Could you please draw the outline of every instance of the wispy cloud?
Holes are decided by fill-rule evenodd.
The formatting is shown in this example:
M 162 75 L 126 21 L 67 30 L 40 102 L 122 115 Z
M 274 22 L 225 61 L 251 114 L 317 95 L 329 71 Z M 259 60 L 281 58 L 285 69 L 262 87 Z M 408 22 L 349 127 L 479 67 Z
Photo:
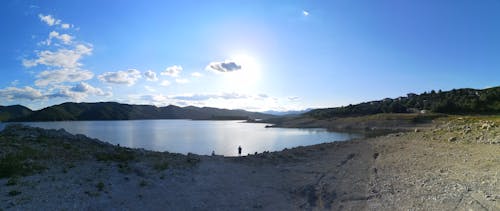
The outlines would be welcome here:
M 24 59 L 22 64 L 26 67 L 33 67 L 39 65 L 44 65 L 52 67 L 76 68 L 82 65 L 79 61 L 83 56 L 90 55 L 93 49 L 90 45 L 79 44 L 74 47 L 74 49 L 70 49 L 62 48 L 55 51 L 45 50 L 37 53 L 37 59 Z
M 76 82 L 88 80 L 92 79 L 94 75 L 93 73 L 87 70 L 83 70 L 75 68 L 68 68 L 70 69 L 49 70 L 43 71 L 36 76 L 37 80 L 35 81 L 35 85 L 38 86 L 44 86 L 63 83 L 66 82 Z
M 82 82 L 72 87 L 68 86 L 57 86 L 54 93 L 46 95 L 49 98 L 60 98 L 69 99 L 77 101 L 81 101 L 85 99 L 90 95 L 94 95 L 110 97 L 112 96 L 112 92 L 105 92 L 98 88 L 91 86 L 91 85 L 84 82 Z
M 143 87 L 145 88 L 145 89 L 150 92 L 156 92 L 156 89 L 152 88 L 154 87 L 148 86 L 147 85 Z
M 160 84 L 162 86 L 168 86 L 172 83 L 171 82 L 167 80 L 163 80 Z
M 19 99 L 25 99 L 33 101 L 34 100 L 41 99 L 45 98 L 43 94 L 40 91 L 29 86 L 27 86 L 23 88 L 12 87 L 8 87 L 4 89 L 0 89 L 0 98 L 3 98 L 8 100 Z
M 68 45 L 72 43 L 73 37 L 71 35 L 67 34 L 61 34 L 56 31 L 53 31 L 49 33 L 49 35 L 48 39 L 42 44 L 51 45 L 52 41 L 54 38 L 60 41 L 64 44 Z
M 61 28 L 66 29 L 72 28 L 72 24 L 64 23 L 62 25 L 61 23 Z
M 162 70 L 161 75 L 165 75 L 173 77 L 178 77 L 180 73 L 183 69 L 182 66 L 176 65 L 172 65 L 174 66 L 167 67 L 163 72 Z
M 237 71 L 242 69 L 242 66 L 234 61 L 227 60 L 223 62 L 211 62 L 211 63 L 207 65 L 206 70 L 208 70 L 216 72 L 230 72 Z
M 303 16 L 309 16 L 310 13 L 308 11 L 304 10 L 302 12 Z
M 146 80 L 151 81 L 157 81 L 158 79 L 156 72 L 152 71 L 153 70 L 149 70 L 145 72 L 144 71 L 144 75 L 146 79 Z
M 116 84 L 125 84 L 129 86 L 135 84 L 137 80 L 142 77 L 141 76 L 140 71 L 139 71 L 135 69 L 130 69 L 126 71 L 107 72 L 102 74 L 98 76 L 99 80 L 103 81 L 104 82 Z
M 87 70 L 81 69 L 82 64 L 79 62 L 83 56 L 90 55 L 92 51 L 92 47 L 87 45 L 79 44 L 74 47 L 74 49 L 66 49 L 64 48 L 53 51 L 47 50 L 39 52 L 36 59 L 22 61 L 25 67 L 32 67 L 42 65 L 50 69 L 41 72 L 36 76 L 37 80 L 34 83 L 38 86 L 46 86 L 53 83 L 76 82 L 93 78 L 93 73 Z
M 80 82 L 71 88 L 70 90 L 74 92 L 77 92 L 89 94 L 93 94 L 103 96 L 111 95 L 111 93 L 102 91 L 100 88 L 98 88 L 94 87 L 89 84 L 84 82 Z
M 204 76 L 200 73 L 198 72 L 195 72 L 191 73 L 191 76 L 196 77 L 200 77 Z
M 180 84 L 184 84 L 189 83 L 189 80 L 188 79 L 184 79 L 178 78 L 179 79 L 175 79 L 176 83 Z
M 47 15 L 39 14 L 39 16 L 40 20 L 50 26 L 52 26 L 57 25 L 61 23 L 61 20 L 55 18 L 51 15 Z
M 287 98 L 289 99 L 287 100 L 292 101 L 298 101 L 300 98 L 297 96 L 291 96 Z

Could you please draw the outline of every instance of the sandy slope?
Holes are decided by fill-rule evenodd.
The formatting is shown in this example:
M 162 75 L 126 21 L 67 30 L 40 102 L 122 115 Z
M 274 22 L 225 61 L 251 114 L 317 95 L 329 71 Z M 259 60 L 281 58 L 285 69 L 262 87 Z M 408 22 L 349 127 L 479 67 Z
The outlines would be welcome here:
M 43 210 L 63 209 L 124 210 L 325 210 L 500 210 L 500 144 L 483 144 L 500 140 L 499 126 L 483 129 L 481 123 L 447 122 L 436 128 L 423 131 L 393 134 L 381 137 L 301 147 L 274 153 L 267 153 L 245 157 L 226 158 L 217 156 L 182 156 L 165 153 L 160 154 L 144 151 L 135 151 L 136 159 L 125 162 L 116 160 L 98 161 L 91 156 L 70 161 L 70 169 L 66 160 L 54 159 L 44 163 L 49 168 L 41 173 L 18 178 L 16 184 L 7 186 L 8 178 L 0 179 L 0 209 Z M 169 167 L 164 170 L 152 167 L 158 159 L 168 161 Z M 461 135 L 460 130 L 468 123 L 473 130 Z M 13 190 L 20 191 L 19 195 L 8 195 Z M 0 150 L 13 149 L 4 144 Z M 470 139 L 481 141 L 470 143 Z

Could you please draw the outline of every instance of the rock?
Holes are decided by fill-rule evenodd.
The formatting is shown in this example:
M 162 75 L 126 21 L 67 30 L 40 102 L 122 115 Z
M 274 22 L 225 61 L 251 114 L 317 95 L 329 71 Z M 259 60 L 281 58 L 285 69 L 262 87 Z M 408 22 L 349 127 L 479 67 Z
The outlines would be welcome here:
M 483 123 L 485 124 L 482 124 L 481 129 L 485 130 L 489 130 L 491 127 L 491 125 L 487 123 Z
M 417 127 L 414 131 L 415 133 L 419 132 L 419 129 Z
M 450 137 L 448 140 L 448 142 L 454 142 L 458 139 L 455 137 Z

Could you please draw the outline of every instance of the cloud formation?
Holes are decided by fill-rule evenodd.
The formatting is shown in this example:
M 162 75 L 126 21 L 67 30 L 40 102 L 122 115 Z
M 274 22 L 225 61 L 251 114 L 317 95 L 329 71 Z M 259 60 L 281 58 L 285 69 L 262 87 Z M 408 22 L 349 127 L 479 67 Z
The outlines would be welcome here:
M 302 11 L 303 16 L 309 16 L 309 12 L 305 10 Z
M 109 92 L 105 92 L 103 91 L 99 88 L 94 87 L 89 84 L 84 82 L 81 82 L 70 88 L 70 91 L 75 92 L 88 94 L 92 94 L 102 96 L 108 96 L 112 94 Z
M 57 19 L 56 19 L 51 15 L 47 15 L 39 14 L 39 16 L 38 16 L 42 22 L 46 23 L 47 25 L 52 26 L 57 25 L 61 23 L 61 20 Z
M 237 71 L 242 69 L 242 66 L 233 61 L 227 60 L 223 62 L 212 62 L 208 65 L 207 65 L 206 69 L 209 70 L 217 72 L 230 72 Z
M 74 68 L 68 68 L 70 69 L 49 70 L 43 71 L 36 76 L 37 80 L 35 81 L 35 85 L 38 86 L 44 86 L 63 83 L 66 82 L 76 82 L 88 80 L 93 78 L 94 74 L 91 72 L 87 70 L 76 69 Z
M 145 72 L 144 71 L 144 75 L 146 79 L 146 80 L 151 81 L 157 81 L 158 79 L 156 72 L 152 71 L 153 70 L 149 70 Z
M 179 79 L 175 79 L 176 83 L 180 84 L 184 84 L 189 83 L 189 80 L 188 79 L 184 79 L 178 78 Z
M 180 73 L 183 69 L 182 66 L 174 65 L 169 67 L 167 67 L 162 73 L 161 71 L 161 75 L 165 75 L 173 77 L 178 77 Z
M 92 53 L 92 48 L 90 45 L 78 44 L 71 49 L 61 48 L 54 51 L 46 50 L 38 52 L 36 58 L 32 59 L 24 59 L 22 64 L 26 67 L 33 67 L 41 65 L 46 67 L 50 70 L 41 71 L 36 77 L 35 85 L 40 86 L 45 86 L 53 84 L 57 84 L 67 82 L 75 82 L 92 79 L 94 75 L 91 71 L 81 69 L 82 64 L 79 62 L 83 57 Z M 58 34 L 54 34 L 54 36 L 62 36 Z
M 198 72 L 195 72 L 191 73 L 191 76 L 196 77 L 200 77 L 204 76 L 200 73 Z
M 159 84 L 162 86 L 169 86 L 171 84 L 168 80 L 164 80 Z
M 22 64 L 26 67 L 33 67 L 39 65 L 43 65 L 53 67 L 76 68 L 82 65 L 79 61 L 83 56 L 90 55 L 93 49 L 90 45 L 79 44 L 74 47 L 74 49 L 70 49 L 62 48 L 55 51 L 45 50 L 37 53 L 37 58 L 29 60 L 30 59 L 24 59 Z
M 61 28 L 66 29 L 68 29 L 72 27 L 72 25 L 71 24 L 63 23 L 65 24 L 61 24 Z
M 100 80 L 104 82 L 118 84 L 125 84 L 129 86 L 133 85 L 141 76 L 140 71 L 139 71 L 135 69 L 130 69 L 126 71 L 108 72 L 104 73 L 98 76 L 99 80 Z
M 49 45 L 51 45 L 52 39 L 54 39 L 54 38 L 60 41 L 64 44 L 68 45 L 72 43 L 73 37 L 71 35 L 67 34 L 61 34 L 55 31 L 53 31 L 49 33 L 49 37 L 48 38 L 44 43 L 44 44 Z
M 143 87 L 145 88 L 145 89 L 150 92 L 156 92 L 156 89 L 152 88 L 154 87 L 148 86 L 147 85 Z
M 5 88 L 0 90 L 0 98 L 9 99 L 7 100 L 20 99 L 25 99 L 33 101 L 34 100 L 41 99 L 45 98 L 43 94 L 40 91 L 33 88 L 29 86 L 25 86 L 24 88 L 10 87 Z

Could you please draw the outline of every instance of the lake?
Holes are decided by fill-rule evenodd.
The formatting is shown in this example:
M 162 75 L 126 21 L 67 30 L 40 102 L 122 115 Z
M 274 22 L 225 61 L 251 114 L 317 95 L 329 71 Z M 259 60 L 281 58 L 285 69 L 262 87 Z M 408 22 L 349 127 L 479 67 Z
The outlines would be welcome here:
M 243 154 L 267 151 L 277 151 L 298 146 L 312 145 L 326 142 L 343 141 L 363 136 L 356 134 L 329 132 L 324 129 L 301 129 L 279 128 L 267 128 L 261 123 L 244 123 L 240 121 L 204 121 L 182 120 L 128 120 L 126 121 L 71 121 L 49 122 L 23 122 L 22 124 L 49 129 L 57 129 L 62 128 L 73 134 L 81 134 L 114 144 L 134 148 L 142 148 L 157 151 L 166 151 L 187 154 L 188 152 L 205 155 L 210 155 L 214 150 L 217 155 L 236 156 L 238 146 L 242 147 Z M 1 124 L 0 129 L 5 126 Z

